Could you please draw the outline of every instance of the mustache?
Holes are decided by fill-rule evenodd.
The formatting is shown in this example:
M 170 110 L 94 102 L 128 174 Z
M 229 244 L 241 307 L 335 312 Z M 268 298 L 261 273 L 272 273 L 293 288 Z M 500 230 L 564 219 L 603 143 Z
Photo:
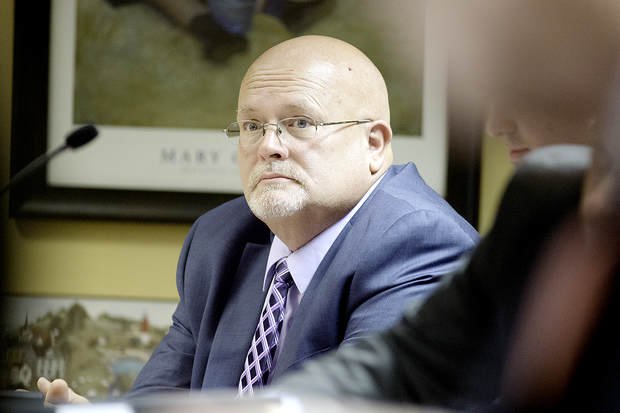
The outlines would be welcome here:
M 296 181 L 301 184 L 303 183 L 303 179 L 295 166 L 289 161 L 277 161 L 279 162 L 274 162 L 257 165 L 255 169 L 250 173 L 249 182 L 251 188 L 255 187 L 259 182 L 265 173 L 274 173 L 279 174 Z

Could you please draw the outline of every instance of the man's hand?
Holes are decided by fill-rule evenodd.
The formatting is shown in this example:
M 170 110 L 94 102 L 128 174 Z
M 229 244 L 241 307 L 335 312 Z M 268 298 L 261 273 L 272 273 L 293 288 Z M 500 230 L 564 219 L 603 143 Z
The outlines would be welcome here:
M 52 406 L 60 404 L 73 403 L 89 403 L 88 399 L 76 393 L 70 388 L 65 380 L 61 379 L 56 379 L 51 382 L 44 377 L 40 377 L 37 382 L 37 386 L 44 398 L 44 406 Z

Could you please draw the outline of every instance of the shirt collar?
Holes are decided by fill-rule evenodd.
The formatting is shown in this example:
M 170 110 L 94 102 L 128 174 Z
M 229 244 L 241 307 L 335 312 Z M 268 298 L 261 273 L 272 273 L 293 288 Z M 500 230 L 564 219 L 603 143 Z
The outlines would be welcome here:
M 314 274 L 327 252 L 342 230 L 382 180 L 385 175 L 384 173 L 368 190 L 360 200 L 348 214 L 319 234 L 302 247 L 292 253 L 285 244 L 275 235 L 271 246 L 266 268 L 263 286 L 263 291 L 269 287 L 273 273 L 272 268 L 279 259 L 283 257 L 287 257 L 287 265 L 295 284 L 301 295 L 303 295 Z

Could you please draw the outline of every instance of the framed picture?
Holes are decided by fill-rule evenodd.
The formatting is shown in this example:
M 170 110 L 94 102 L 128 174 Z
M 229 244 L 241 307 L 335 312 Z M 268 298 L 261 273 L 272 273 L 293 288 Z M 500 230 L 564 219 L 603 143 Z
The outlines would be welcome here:
M 478 151 L 474 148 L 466 157 L 453 151 L 445 69 L 433 45 L 433 28 L 424 1 L 394 0 L 385 3 L 368 0 L 327 0 L 308 2 L 278 2 L 298 9 L 252 11 L 245 34 L 231 39 L 211 27 L 214 23 L 201 8 L 188 14 L 175 9 L 181 2 L 172 2 L 173 8 L 157 8 L 145 1 L 92 0 L 56 0 L 31 2 L 16 2 L 11 174 L 15 174 L 36 156 L 60 145 L 69 131 L 82 124 L 94 123 L 101 133 L 89 146 L 59 156 L 27 182 L 11 191 L 10 212 L 15 217 L 37 216 L 80 217 L 172 221 L 191 221 L 205 211 L 242 194 L 236 161 L 236 146 L 225 138 L 221 130 L 235 118 L 238 85 L 248 65 L 265 49 L 297 34 L 326 34 L 346 40 L 363 50 L 375 62 L 384 75 L 389 90 L 396 162 L 414 161 L 426 181 L 474 225 L 477 212 Z M 387 24 L 403 29 L 387 31 L 375 30 Z
M 2 296 L 3 311 L 0 321 L 0 347 L 2 355 L 0 363 L 0 390 L 26 389 L 36 391 L 36 382 L 39 377 L 64 378 L 79 394 L 95 399 L 121 396 L 128 391 L 138 373 L 168 330 L 176 303 L 171 301 L 161 301 L 23 296 Z

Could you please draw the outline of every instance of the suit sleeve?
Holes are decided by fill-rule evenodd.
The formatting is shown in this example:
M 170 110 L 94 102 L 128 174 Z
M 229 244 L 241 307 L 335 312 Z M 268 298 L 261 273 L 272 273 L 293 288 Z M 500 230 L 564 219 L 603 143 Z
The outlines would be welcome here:
M 419 306 L 438 285 L 442 277 L 462 265 L 464 255 L 474 247 L 477 237 L 471 233 L 466 232 L 452 220 L 434 211 L 419 210 L 403 216 L 375 237 L 376 242 L 369 243 L 372 250 L 362 254 L 363 259 L 359 265 L 350 290 L 350 311 L 343 343 L 347 344 L 373 332 L 385 329 L 395 324 L 407 308 Z
M 180 300 L 172 317 L 172 324 L 168 332 L 153 353 L 137 377 L 127 397 L 139 396 L 146 393 L 189 389 L 196 346 L 192 332 L 187 293 L 189 286 L 186 285 L 185 268 L 197 224 L 194 224 L 186 238 L 180 254 L 177 269 L 177 288 Z

